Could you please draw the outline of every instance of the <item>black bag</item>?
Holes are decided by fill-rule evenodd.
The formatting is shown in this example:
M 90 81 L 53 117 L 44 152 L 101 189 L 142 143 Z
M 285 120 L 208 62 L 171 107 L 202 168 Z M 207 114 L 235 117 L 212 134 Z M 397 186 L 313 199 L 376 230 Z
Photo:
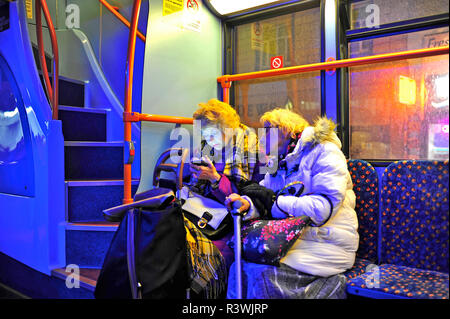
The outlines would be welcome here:
M 153 299 L 172 298 L 186 298 L 186 290 L 189 286 L 189 272 L 187 260 L 186 233 L 180 204 L 170 189 L 157 188 L 135 197 L 135 203 L 123 205 L 104 211 L 105 218 L 111 221 L 120 221 L 120 225 L 113 238 L 105 258 L 97 283 L 95 294 L 95 298 L 149 298 Z
M 200 231 L 209 239 L 215 241 L 213 240 L 218 240 L 224 237 L 228 234 L 233 231 L 233 220 L 230 214 L 226 216 L 218 228 L 216 229 L 206 224 L 203 228 L 199 227 L 198 224 L 200 222 L 200 218 L 184 210 L 183 209 L 183 213 L 187 219 L 197 226 Z
M 239 186 L 239 194 L 248 196 L 252 201 L 259 213 L 259 219 L 272 219 L 271 210 L 274 203 L 276 199 L 276 193 L 270 189 L 260 185 L 256 182 L 248 181 L 250 182 L 241 183 Z
M 254 205 L 260 214 L 259 219 L 272 219 L 271 212 L 271 208 L 276 198 L 276 194 L 271 189 L 264 187 L 253 181 L 241 181 L 235 183 L 238 189 L 238 193 L 241 195 L 246 195 L 251 198 Z M 223 220 L 217 230 L 207 224 L 204 226 L 199 228 L 204 235 L 211 240 L 218 240 L 222 238 L 233 231 L 233 219 L 230 213 Z M 193 224 L 198 225 L 200 218 L 184 210 L 183 210 L 185 217 L 190 220 Z M 207 213 L 207 209 L 205 209 L 205 213 Z M 206 218 L 207 214 L 205 214 Z

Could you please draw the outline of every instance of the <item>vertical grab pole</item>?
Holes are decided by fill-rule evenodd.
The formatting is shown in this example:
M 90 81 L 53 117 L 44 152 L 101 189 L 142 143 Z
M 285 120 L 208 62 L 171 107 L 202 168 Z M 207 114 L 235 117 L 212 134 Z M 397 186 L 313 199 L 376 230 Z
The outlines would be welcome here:
M 221 84 L 223 92 L 223 102 L 227 103 L 228 105 L 230 102 L 230 92 L 231 82 L 225 79 L 221 81 Z
M 242 299 L 242 275 L 241 252 L 241 219 L 242 215 L 239 209 L 240 209 L 242 203 L 238 201 L 232 203 L 233 204 L 231 213 L 233 217 L 234 223 L 234 238 L 235 264 L 236 286 L 236 299 Z
M 132 101 L 133 83 L 134 65 L 136 42 L 136 38 L 138 22 L 141 5 L 141 0 L 134 0 L 132 20 L 130 27 L 128 46 L 126 70 L 125 97 L 124 113 L 132 113 Z M 133 202 L 131 195 L 131 163 L 124 163 L 124 196 L 123 203 L 125 204 Z M 124 145 L 131 143 L 131 121 L 124 121 Z

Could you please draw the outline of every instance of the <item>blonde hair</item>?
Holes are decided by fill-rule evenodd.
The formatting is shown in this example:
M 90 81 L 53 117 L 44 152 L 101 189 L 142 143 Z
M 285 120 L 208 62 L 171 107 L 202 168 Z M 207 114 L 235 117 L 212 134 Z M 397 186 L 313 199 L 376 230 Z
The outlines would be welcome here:
M 298 114 L 287 109 L 277 108 L 273 110 L 264 113 L 260 120 L 261 124 L 269 123 L 271 126 L 281 128 L 284 134 L 290 134 L 291 137 L 295 137 L 296 133 L 301 133 L 309 124 L 302 116 Z
M 236 111 L 228 104 L 220 101 L 216 99 L 212 99 L 205 103 L 200 103 L 199 108 L 193 113 L 193 118 L 197 120 L 205 120 L 211 123 L 218 124 L 222 129 L 227 128 L 238 128 L 240 124 L 240 118 Z

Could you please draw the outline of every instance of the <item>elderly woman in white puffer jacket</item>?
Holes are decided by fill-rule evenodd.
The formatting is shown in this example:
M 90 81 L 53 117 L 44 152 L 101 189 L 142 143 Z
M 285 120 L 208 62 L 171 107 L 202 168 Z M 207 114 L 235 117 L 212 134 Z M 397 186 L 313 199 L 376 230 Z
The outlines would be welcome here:
M 307 215 L 317 227 L 307 227 L 304 233 L 294 244 L 280 263 L 287 265 L 296 270 L 303 273 L 321 277 L 326 277 L 342 273 L 351 268 L 354 263 L 359 241 L 357 216 L 354 209 L 355 205 L 355 195 L 352 189 L 352 183 L 345 157 L 341 150 L 341 143 L 334 131 L 335 125 L 330 119 L 320 118 L 311 126 L 300 115 L 285 109 L 277 109 L 263 114 L 261 121 L 266 128 L 278 128 L 278 151 L 280 163 L 286 165 L 280 165 L 276 174 L 266 174 L 260 184 L 276 192 L 292 182 L 301 182 L 304 186 L 301 196 L 289 195 L 279 196 L 276 202 L 272 205 L 271 214 L 273 218 L 287 218 L 286 213 L 296 216 Z M 249 198 L 234 194 L 227 197 L 227 204 L 237 200 L 242 202 L 241 211 L 248 210 L 247 218 L 257 217 L 256 209 Z

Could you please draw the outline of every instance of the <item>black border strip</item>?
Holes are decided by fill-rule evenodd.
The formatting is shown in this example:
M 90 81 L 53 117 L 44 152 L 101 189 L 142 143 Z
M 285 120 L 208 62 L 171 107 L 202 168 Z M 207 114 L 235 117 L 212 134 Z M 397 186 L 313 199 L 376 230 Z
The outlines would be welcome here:
M 321 39 L 320 43 L 321 49 L 320 47 L 321 53 L 321 62 L 325 62 L 326 57 L 324 56 L 326 55 L 325 48 L 325 0 L 321 0 L 320 5 L 320 35 Z M 326 93 L 325 95 L 326 90 L 325 71 L 321 69 L 320 74 L 321 82 L 320 86 L 321 94 L 320 93 L 321 99 L 321 116 L 324 116 L 326 113 Z
M 364 28 L 352 30 L 348 30 L 346 33 L 347 39 L 349 41 L 353 41 L 362 39 L 366 39 L 372 37 L 378 37 L 383 35 L 387 35 L 396 33 L 409 32 L 414 29 L 424 29 L 433 28 L 441 26 L 448 26 L 449 20 L 448 14 L 441 14 L 432 16 L 415 19 L 412 19 L 398 22 L 380 25 L 380 28 Z

